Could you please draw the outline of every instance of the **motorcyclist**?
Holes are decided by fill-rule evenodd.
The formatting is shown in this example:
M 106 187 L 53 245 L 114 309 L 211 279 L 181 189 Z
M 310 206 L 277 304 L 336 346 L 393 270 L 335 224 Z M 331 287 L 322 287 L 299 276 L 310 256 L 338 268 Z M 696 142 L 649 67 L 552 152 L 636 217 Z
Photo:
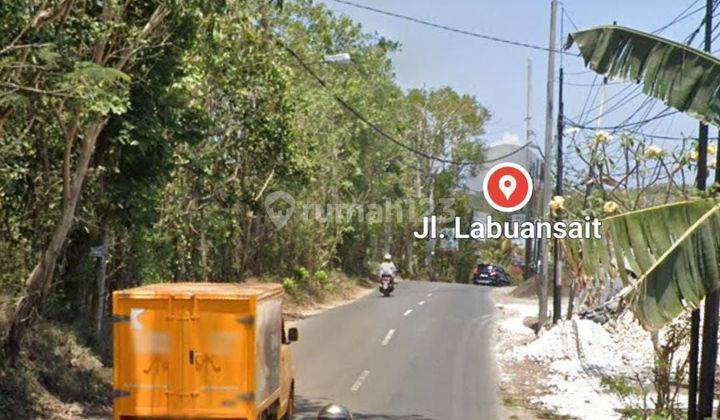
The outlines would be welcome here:
M 383 258 L 383 262 L 380 265 L 379 274 L 379 278 L 381 281 L 383 276 L 390 276 L 394 279 L 398 271 L 396 265 L 392 261 L 392 256 L 388 253 L 386 253 Z

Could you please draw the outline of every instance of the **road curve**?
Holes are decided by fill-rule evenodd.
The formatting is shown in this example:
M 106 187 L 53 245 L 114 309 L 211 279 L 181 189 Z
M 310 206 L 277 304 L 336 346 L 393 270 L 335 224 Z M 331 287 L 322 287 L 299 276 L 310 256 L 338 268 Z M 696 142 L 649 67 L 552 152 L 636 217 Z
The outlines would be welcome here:
M 375 292 L 353 303 L 335 308 L 299 322 L 300 339 L 293 347 L 296 380 L 298 419 L 312 419 L 322 406 L 330 402 L 342 403 L 353 412 L 355 419 L 496 419 L 500 414 L 496 391 L 497 370 L 493 354 L 493 328 L 494 306 L 488 288 L 468 285 L 409 281 L 399 283 L 392 297 L 384 298 Z

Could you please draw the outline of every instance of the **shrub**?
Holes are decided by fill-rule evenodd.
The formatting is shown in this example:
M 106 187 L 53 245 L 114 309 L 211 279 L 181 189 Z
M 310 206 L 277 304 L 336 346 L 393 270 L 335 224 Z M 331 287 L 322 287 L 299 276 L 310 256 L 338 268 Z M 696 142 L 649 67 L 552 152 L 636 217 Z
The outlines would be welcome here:
M 323 270 L 317 270 L 319 271 L 315 272 L 314 277 L 323 287 L 327 284 L 328 284 L 329 280 L 327 273 Z
M 331 292 L 335 290 L 335 285 L 330 279 L 327 273 L 323 270 L 319 270 L 315 272 L 313 277 L 316 279 L 324 291 Z
M 285 278 L 282 283 L 285 292 L 291 296 L 295 297 L 297 296 L 299 291 L 297 282 L 294 279 L 290 278 Z
M 307 281 L 307 280 L 310 276 L 309 271 L 304 267 L 300 267 L 295 269 L 294 274 L 295 279 L 299 282 L 303 283 Z

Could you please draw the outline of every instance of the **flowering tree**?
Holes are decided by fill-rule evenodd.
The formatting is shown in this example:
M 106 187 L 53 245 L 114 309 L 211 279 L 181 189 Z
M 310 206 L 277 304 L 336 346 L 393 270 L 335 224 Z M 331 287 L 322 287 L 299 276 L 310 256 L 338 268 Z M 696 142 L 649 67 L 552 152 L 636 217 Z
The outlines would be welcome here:
M 691 152 L 695 146 L 693 139 L 684 139 L 680 142 L 668 145 L 655 143 L 649 138 L 628 133 L 614 134 L 600 130 L 589 133 L 570 128 L 567 133 L 570 139 L 568 154 L 572 157 L 564 187 L 568 194 L 564 197 L 555 196 L 549 204 L 549 210 L 554 214 L 561 212 L 569 219 L 580 219 L 587 216 L 603 218 L 651 206 L 665 204 L 689 198 L 693 193 L 687 182 L 698 158 L 696 152 Z M 591 306 L 601 304 L 614 295 L 621 287 L 619 283 L 615 284 L 608 278 L 603 280 L 596 276 L 586 276 L 580 268 L 578 256 L 570 248 L 565 251 L 573 275 L 571 299 L 578 293 L 581 302 Z M 715 154 L 714 146 L 710 151 Z

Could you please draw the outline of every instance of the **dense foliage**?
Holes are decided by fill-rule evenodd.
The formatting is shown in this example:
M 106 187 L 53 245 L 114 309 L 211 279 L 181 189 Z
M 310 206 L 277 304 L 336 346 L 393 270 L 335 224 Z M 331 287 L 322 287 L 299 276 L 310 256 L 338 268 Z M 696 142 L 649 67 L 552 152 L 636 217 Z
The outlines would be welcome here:
M 474 98 L 449 89 L 403 91 L 394 80 L 390 56 L 401 46 L 392 41 L 365 33 L 359 25 L 309 0 L 283 3 L 250 1 L 49 1 L 41 7 L 28 0 L 8 0 L 0 4 L 0 260 L 0 282 L 9 318 L 2 332 L 6 350 L 16 354 L 26 326 L 41 314 L 102 330 L 110 291 L 146 282 L 190 280 L 241 281 L 249 277 L 283 278 L 301 270 L 311 273 L 339 270 L 365 276 L 384 252 L 392 252 L 406 276 L 438 273 L 448 278 L 459 276 L 443 258 L 435 253 L 434 245 L 411 239 L 420 214 L 432 208 L 466 212 L 459 182 L 473 171 L 482 158 L 482 134 L 491 113 Z M 340 105 L 335 94 L 407 148 L 389 140 Z M 347 65 L 323 61 L 325 54 L 349 53 L 353 61 Z M 282 211 L 295 210 L 284 225 L 268 216 Z M 322 87 L 303 64 L 327 82 Z M 462 258 L 472 258 L 472 251 L 462 248 Z M 441 156 L 445 164 L 422 155 Z

